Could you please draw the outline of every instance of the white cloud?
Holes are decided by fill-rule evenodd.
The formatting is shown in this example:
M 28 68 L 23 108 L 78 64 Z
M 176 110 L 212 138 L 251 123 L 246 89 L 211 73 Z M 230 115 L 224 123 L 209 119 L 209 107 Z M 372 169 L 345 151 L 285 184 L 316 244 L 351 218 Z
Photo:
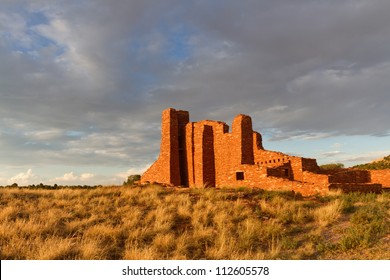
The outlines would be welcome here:
M 48 129 L 50 130 L 34 131 L 29 131 L 25 133 L 26 137 L 31 140 L 49 140 L 58 138 L 61 136 L 63 136 L 63 131 L 60 129 Z
M 26 185 L 33 184 L 38 182 L 40 178 L 36 175 L 33 173 L 32 169 L 28 169 L 26 172 L 22 172 L 8 179 L 8 184 L 11 184 L 16 183 L 19 185 Z
M 339 151 L 328 151 L 330 152 L 325 152 L 321 154 L 321 156 L 326 157 L 333 157 L 337 156 L 341 154 L 343 154 L 343 152 Z
M 90 184 L 87 182 L 91 182 L 91 180 L 95 178 L 96 175 L 91 173 L 83 173 L 79 175 L 74 174 L 73 170 L 72 172 L 66 173 L 63 176 L 54 178 L 55 179 L 51 179 L 50 182 L 59 184 L 64 183 L 79 184 L 77 183 Z
M 58 177 L 53 180 L 58 181 L 67 182 L 71 181 L 75 181 L 79 178 L 76 176 L 75 176 L 73 172 L 68 172 L 70 173 L 65 173 L 62 177 Z
M 331 145 L 331 148 L 339 148 L 343 146 L 345 144 L 339 143 L 335 143 Z
M 95 174 L 89 173 L 83 173 L 80 175 L 80 179 L 83 181 L 86 181 L 91 179 L 95 177 Z
M 382 158 L 390 154 L 390 150 L 380 150 L 378 151 L 363 152 L 359 151 L 357 152 L 351 151 L 345 152 L 337 151 L 333 151 L 321 153 L 317 159 L 320 164 L 339 162 L 344 163 L 348 167 L 353 166 L 359 164 L 371 162 L 379 158 Z

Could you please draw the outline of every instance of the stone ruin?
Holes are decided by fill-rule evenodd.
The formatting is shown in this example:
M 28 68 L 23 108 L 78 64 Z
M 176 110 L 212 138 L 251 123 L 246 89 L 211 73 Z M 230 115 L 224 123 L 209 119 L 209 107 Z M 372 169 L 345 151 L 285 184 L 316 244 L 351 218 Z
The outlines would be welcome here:
M 198 122 L 190 122 L 188 111 L 177 110 L 169 108 L 162 112 L 162 130 L 160 154 L 158 158 L 141 177 L 141 183 L 157 183 L 175 186 L 198 187 L 256 187 L 267 190 L 287 190 L 301 193 L 303 195 L 326 194 L 329 190 L 340 189 L 346 192 L 352 191 L 373 192 L 378 193 L 382 191 L 382 186 L 390 188 L 390 170 L 367 171 L 365 170 L 345 169 L 337 172 L 333 171 L 324 171 L 319 168 L 315 159 L 292 156 L 280 152 L 263 149 L 261 134 L 252 130 L 252 121 L 250 116 L 240 114 L 234 118 L 231 133 L 226 123 L 218 121 L 205 120 Z

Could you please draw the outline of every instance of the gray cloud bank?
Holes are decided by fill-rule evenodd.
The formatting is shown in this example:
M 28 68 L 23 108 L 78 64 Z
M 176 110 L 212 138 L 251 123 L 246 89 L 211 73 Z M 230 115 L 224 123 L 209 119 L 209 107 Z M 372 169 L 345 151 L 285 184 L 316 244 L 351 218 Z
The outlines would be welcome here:
M 274 140 L 304 135 L 389 135 L 390 103 L 390 2 L 386 0 L 322 1 L 297 0 L 249 1 L 187 1 L 169 0 L 165 1 L 85 0 L 55 2 L 42 0 L 28 1 L 14 0 L 0 2 L 0 143 L 2 148 L 0 154 L 3 164 L 55 164 L 59 162 L 71 164 L 126 165 L 142 165 L 153 160 L 158 150 L 160 113 L 168 106 L 189 110 L 194 120 L 208 118 L 229 121 L 239 112 L 253 116 L 256 130 L 269 132 Z

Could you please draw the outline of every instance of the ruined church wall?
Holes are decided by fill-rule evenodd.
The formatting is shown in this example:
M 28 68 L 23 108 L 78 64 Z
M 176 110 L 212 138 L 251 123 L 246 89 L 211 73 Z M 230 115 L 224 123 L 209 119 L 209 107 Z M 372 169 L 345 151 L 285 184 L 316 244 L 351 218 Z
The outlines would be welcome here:
M 347 170 L 329 176 L 329 182 L 332 183 L 356 183 L 354 184 L 370 183 L 371 181 L 371 175 L 369 171 L 363 170 Z
M 378 194 L 382 192 L 382 186 L 381 184 L 367 183 L 331 183 L 329 186 L 329 190 L 340 190 L 345 193 L 353 192 L 370 193 L 378 193 Z
M 271 167 L 275 167 L 285 163 L 288 162 L 290 157 L 280 152 L 271 151 L 262 149 L 258 150 L 254 150 L 254 159 L 255 163 L 262 166 Z
M 214 147 L 215 158 L 216 186 L 219 186 L 222 182 L 224 178 L 228 177 L 231 167 L 230 161 L 231 157 L 231 152 L 232 138 L 230 133 L 228 133 L 229 127 L 224 123 L 216 123 L 213 125 L 214 133 Z
M 287 162 L 286 162 L 281 165 L 279 165 L 275 167 L 267 167 L 267 175 L 276 177 L 285 178 L 291 180 L 293 180 L 293 175 L 291 171 L 291 165 L 289 161 Z
M 302 181 L 304 180 L 303 175 L 303 169 L 302 158 L 292 156 L 289 158 L 291 167 L 291 171 L 293 175 L 294 180 L 298 181 Z
M 303 182 L 312 184 L 314 186 L 313 187 L 317 189 L 319 193 L 326 193 L 328 190 L 329 183 L 329 179 L 328 175 L 320 174 L 313 173 L 308 171 L 303 171 Z
M 214 132 L 212 126 L 200 122 L 198 123 L 194 123 L 194 144 L 193 149 L 194 164 L 193 169 L 195 180 L 193 185 L 200 186 L 206 186 L 215 187 L 215 165 L 214 142 Z
M 236 180 L 235 176 L 231 176 L 229 181 L 228 179 L 224 185 L 218 186 L 221 187 L 225 186 L 240 187 L 255 187 L 271 191 L 294 191 L 303 195 L 325 194 L 328 190 L 328 184 L 324 182 L 323 183 L 313 182 L 305 182 L 295 181 L 283 178 L 277 177 L 269 176 L 264 172 L 264 168 L 259 167 L 255 165 L 241 165 L 239 171 L 243 172 L 244 176 L 244 180 Z
M 240 114 L 234 118 L 232 125 L 231 139 L 232 155 L 232 159 L 235 163 L 240 164 L 254 164 L 253 139 L 252 121 L 250 117 L 245 115 Z
M 142 183 L 147 182 L 155 182 L 176 185 L 180 185 L 181 181 L 180 176 L 179 163 L 178 122 L 177 113 L 175 109 L 170 108 L 163 111 L 162 116 L 161 143 L 159 156 L 155 163 L 142 175 L 141 180 Z
M 230 157 L 229 146 L 231 142 L 230 135 L 228 132 L 228 127 L 225 123 L 207 120 L 194 123 L 188 123 L 186 126 L 186 146 L 187 160 L 188 164 L 187 168 L 189 176 L 189 186 L 201 187 L 205 185 L 213 187 L 219 184 L 219 180 L 227 175 L 230 166 L 229 161 Z
M 317 163 L 316 159 L 308 158 L 301 158 L 302 162 L 302 170 L 304 171 L 308 171 L 314 173 L 319 173 L 320 171 L 320 169 Z
M 370 173 L 371 181 L 371 182 L 376 183 L 383 184 L 381 185 L 385 188 L 390 188 L 390 169 L 387 169 L 383 170 L 369 170 L 368 172 Z

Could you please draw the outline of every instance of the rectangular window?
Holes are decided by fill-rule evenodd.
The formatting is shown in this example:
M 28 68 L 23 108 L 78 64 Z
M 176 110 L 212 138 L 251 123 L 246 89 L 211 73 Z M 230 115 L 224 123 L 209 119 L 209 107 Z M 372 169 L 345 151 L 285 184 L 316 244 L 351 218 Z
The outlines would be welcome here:
M 244 180 L 244 172 L 236 172 L 236 180 Z
M 284 169 L 284 173 L 285 177 L 289 177 L 289 169 Z

